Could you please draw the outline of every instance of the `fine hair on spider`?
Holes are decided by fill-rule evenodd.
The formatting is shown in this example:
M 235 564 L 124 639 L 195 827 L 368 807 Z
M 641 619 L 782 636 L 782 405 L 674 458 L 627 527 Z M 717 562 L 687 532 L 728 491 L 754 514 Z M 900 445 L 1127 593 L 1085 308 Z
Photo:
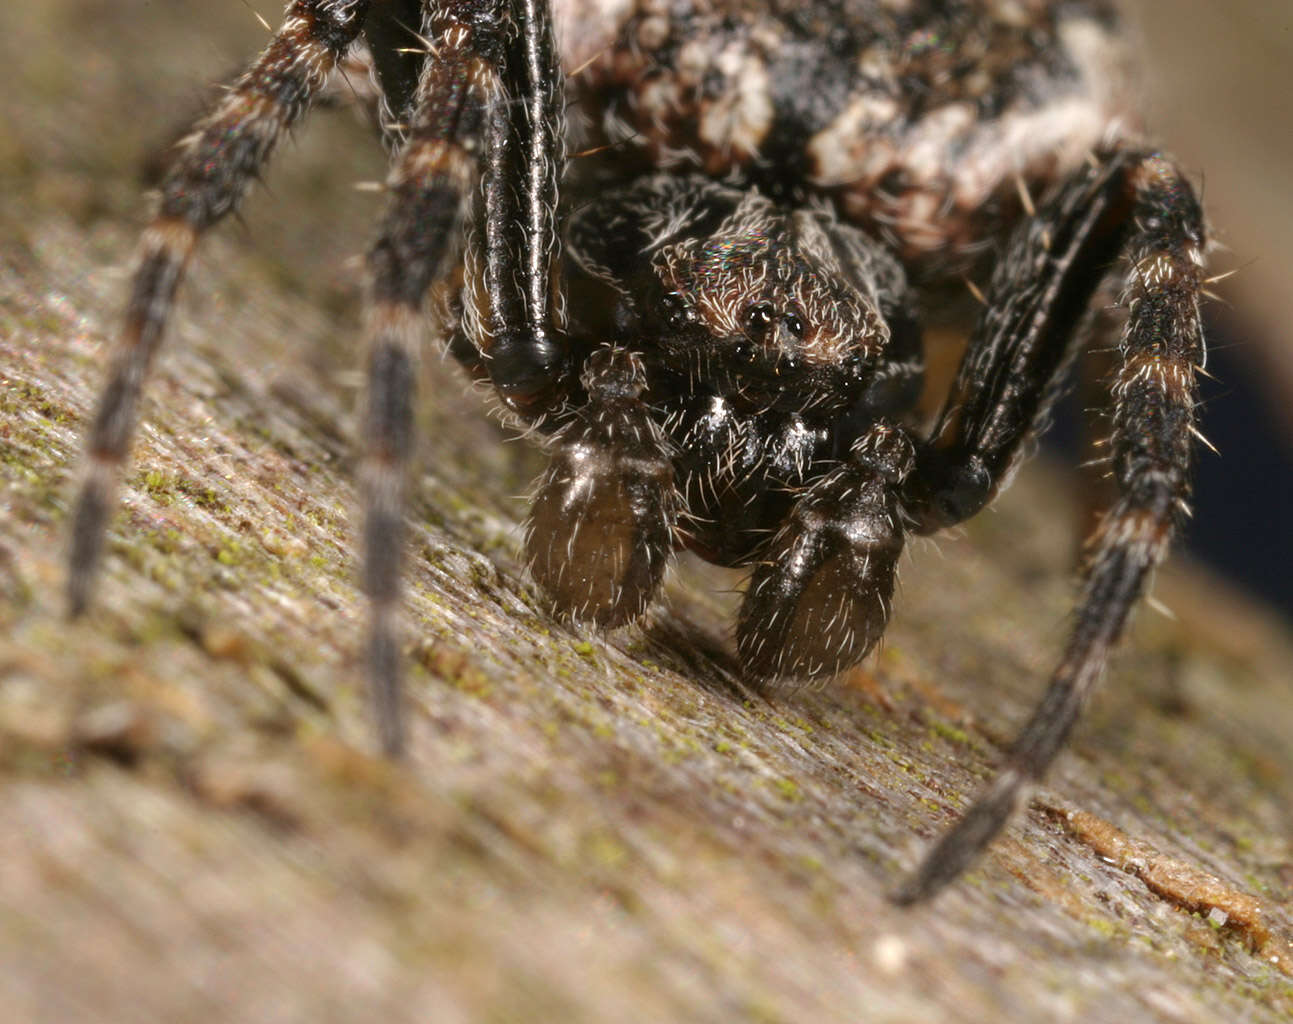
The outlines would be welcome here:
M 177 149 L 139 249 L 126 315 L 87 440 L 87 465 L 73 514 L 67 589 L 72 615 L 86 609 L 142 389 L 189 260 L 202 236 L 235 207 L 285 134 L 323 96 L 336 69 L 366 50 L 392 131 L 386 207 L 367 257 L 367 391 L 361 471 L 363 585 L 369 608 L 365 661 L 380 746 L 391 757 L 404 752 L 399 619 L 406 481 L 414 449 L 415 367 L 432 298 L 447 351 L 551 452 L 525 522 L 525 562 L 556 615 L 610 629 L 638 619 L 652 603 L 672 554 L 682 547 L 751 573 L 736 621 L 735 658 L 750 683 L 826 679 L 861 661 L 884 634 L 905 539 L 964 522 L 996 497 L 1043 423 L 1092 324 L 1088 312 L 1110 279 L 1126 316 L 1116 345 L 1109 452 L 1116 494 L 1088 543 L 1070 635 L 1043 696 L 991 783 L 893 895 L 904 904 L 926 899 L 958 876 L 995 836 L 1059 753 L 1188 508 L 1201 331 L 1205 222 L 1193 188 L 1174 163 L 1128 128 L 1114 59 L 1118 23 L 1109 3 L 946 2 L 773 5 L 743 2 L 607 5 L 567 0 L 292 0 L 268 47 L 212 104 Z M 932 429 L 915 411 L 924 373 L 922 324 L 946 302 L 947 285 L 987 272 L 961 366 Z

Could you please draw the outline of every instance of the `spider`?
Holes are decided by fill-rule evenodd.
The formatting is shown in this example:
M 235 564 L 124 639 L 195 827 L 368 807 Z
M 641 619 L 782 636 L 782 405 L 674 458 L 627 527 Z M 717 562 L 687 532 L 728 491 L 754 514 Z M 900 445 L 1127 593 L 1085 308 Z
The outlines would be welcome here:
M 392 156 L 386 211 L 368 255 L 367 382 L 362 483 L 363 586 L 370 603 L 366 664 L 380 740 L 388 755 L 401 753 L 399 603 L 404 482 L 413 448 L 414 363 L 429 306 L 451 353 L 552 456 L 533 497 L 524 543 L 529 569 L 557 614 L 609 629 L 638 619 L 651 603 L 672 552 L 686 546 L 718 564 L 752 569 L 736 624 L 736 658 L 751 683 L 830 677 L 860 661 L 881 637 L 889 618 L 897 562 L 909 534 L 929 534 L 972 517 L 999 493 L 1042 424 L 1094 322 L 1089 313 L 1111 277 L 1126 315 L 1116 347 L 1109 456 L 1118 493 L 1090 539 L 1071 634 L 1044 696 L 993 781 L 894 895 L 902 903 L 927 898 L 957 876 L 990 841 L 1059 752 L 1149 578 L 1188 510 L 1197 374 L 1205 355 L 1200 315 L 1206 226 L 1193 189 L 1176 166 L 1127 127 L 1114 12 L 1102 1 L 814 0 L 787 4 L 726 0 L 291 0 L 273 41 L 192 129 L 162 185 L 157 214 L 143 235 L 123 330 L 88 437 L 88 466 L 74 511 L 68 591 L 72 614 L 85 609 L 142 384 L 198 239 L 231 210 L 340 63 L 367 47 L 383 101 Z M 924 374 L 921 324 L 958 308 L 947 287 L 990 270 L 959 371 L 937 420 L 923 425 L 914 410 Z

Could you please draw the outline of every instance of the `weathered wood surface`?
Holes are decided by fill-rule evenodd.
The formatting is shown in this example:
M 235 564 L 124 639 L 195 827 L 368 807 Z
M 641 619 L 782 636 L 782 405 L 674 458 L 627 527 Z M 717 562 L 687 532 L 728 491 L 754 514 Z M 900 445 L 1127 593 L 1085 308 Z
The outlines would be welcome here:
M 1178 618 L 1145 612 L 1073 746 L 1027 813 L 967 879 L 930 907 L 899 912 L 883 895 L 991 771 L 1057 655 L 1071 593 L 1072 507 L 1065 477 L 1033 471 L 961 537 L 915 546 L 883 653 L 831 688 L 752 698 L 734 685 L 728 641 L 732 579 L 687 562 L 649 625 L 607 637 L 574 632 L 548 619 L 518 564 L 518 519 L 535 458 L 496 429 L 450 367 L 429 358 L 409 605 L 411 762 L 398 770 L 372 758 L 356 657 L 361 609 L 352 563 L 357 254 L 378 201 L 350 185 L 381 174 L 363 128 L 341 113 L 317 119 L 236 226 L 219 231 L 201 255 L 151 387 L 95 613 L 73 628 L 59 617 L 64 522 L 79 440 L 118 313 L 140 205 L 132 169 L 183 100 L 257 44 L 259 28 L 241 4 L 52 1 L 9 11 L 0 52 L 11 83 L 0 100 L 0 1020 L 458 1020 L 1275 1021 L 1293 1018 L 1293 719 L 1288 632 L 1214 583 L 1179 565 L 1162 573 L 1157 594 Z

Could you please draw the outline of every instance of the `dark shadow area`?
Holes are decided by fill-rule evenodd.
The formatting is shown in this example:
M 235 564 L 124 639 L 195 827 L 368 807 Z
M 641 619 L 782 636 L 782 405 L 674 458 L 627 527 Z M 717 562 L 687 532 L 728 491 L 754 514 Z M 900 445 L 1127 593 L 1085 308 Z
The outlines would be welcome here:
M 1220 454 L 1203 451 L 1196 464 L 1195 515 L 1186 532 L 1186 548 L 1231 576 L 1293 617 L 1293 448 L 1270 402 L 1270 390 L 1262 386 L 1259 365 L 1247 350 L 1251 340 L 1241 325 L 1229 317 L 1215 316 L 1210 321 L 1209 379 L 1203 379 L 1201 429 Z

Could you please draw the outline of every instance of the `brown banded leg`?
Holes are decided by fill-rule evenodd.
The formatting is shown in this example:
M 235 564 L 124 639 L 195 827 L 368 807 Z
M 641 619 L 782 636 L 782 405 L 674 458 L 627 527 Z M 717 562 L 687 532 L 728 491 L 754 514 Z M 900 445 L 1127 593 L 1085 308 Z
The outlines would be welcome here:
M 390 106 L 377 79 L 373 51 L 358 39 L 337 62 L 324 84 L 313 94 L 311 110 L 357 111 L 377 130 L 382 141 L 386 143 L 386 133 L 381 131 L 385 119 L 384 109 Z M 203 95 L 169 125 L 169 131 L 160 137 L 159 144 L 146 153 L 140 165 L 140 179 L 147 186 L 160 189 L 172 168 L 184 157 L 196 124 L 201 122 L 209 111 L 219 106 L 222 99 L 237 87 L 245 72 L 240 67 L 212 83 Z M 374 18 L 371 14 L 366 21 L 364 35 L 368 36 Z M 405 40 L 414 38 L 406 34 Z
M 1040 703 L 1014 743 L 1006 764 L 958 823 L 942 837 L 894 897 L 905 904 L 927 898 L 959 874 L 1000 830 L 1026 791 L 1050 766 L 1086 703 L 1134 605 L 1188 510 L 1198 369 L 1205 353 L 1200 309 L 1205 228 L 1199 202 L 1177 168 L 1162 155 L 1119 152 L 1102 167 L 1083 172 L 1015 236 L 992 283 L 988 316 L 973 337 L 945 420 L 953 429 L 924 466 L 928 476 L 909 492 L 912 510 L 928 530 L 970 513 L 998 487 L 1053 393 L 1078 321 L 1116 254 L 1126 254 L 1127 267 L 1121 303 L 1128 311 L 1113 384 L 1112 464 L 1119 495 L 1088 543 L 1083 579 L 1069 642 Z
M 737 621 L 737 648 L 744 675 L 753 680 L 804 679 L 834 675 L 861 660 L 881 637 L 889 618 L 897 561 L 905 542 L 897 491 L 914 463 L 914 445 L 900 428 L 883 422 L 874 425 L 853 444 L 848 461 L 798 496 L 786 522 L 770 543 L 751 579 Z
M 68 608 L 73 617 L 85 609 L 99 560 L 118 475 L 129 450 L 141 388 L 163 334 L 183 272 L 200 236 L 235 207 L 266 163 L 280 138 L 304 113 L 361 30 L 369 0 L 297 0 L 288 7 L 284 21 L 266 49 L 188 136 L 163 183 L 158 213 L 143 235 L 122 334 L 110 358 L 107 381 L 87 438 L 87 468 L 74 509 L 69 557 Z
M 402 751 L 397 617 L 403 540 L 403 488 L 412 446 L 414 371 L 419 320 L 429 291 L 452 267 L 476 180 L 482 181 L 479 209 L 483 255 L 469 266 L 462 310 L 463 329 L 501 397 L 522 415 L 536 417 L 560 401 L 570 386 L 565 340 L 553 320 L 556 294 L 557 187 L 562 167 L 562 87 L 547 3 L 543 0 L 445 0 L 428 5 L 421 33 L 432 45 L 423 65 L 403 146 L 392 171 L 388 212 L 368 260 L 372 294 L 368 331 L 369 395 L 363 475 L 364 525 L 364 587 L 372 604 L 367 665 L 382 747 L 392 757 Z
M 665 436 L 640 397 L 647 381 L 640 359 L 626 349 L 604 348 L 590 356 L 582 381 L 589 400 L 557 434 L 552 462 L 538 483 L 526 528 L 526 554 L 531 572 L 560 613 L 609 629 L 641 616 L 659 585 L 674 545 L 677 500 Z
M 480 173 L 478 151 L 489 111 L 504 106 L 500 72 L 506 23 L 502 4 L 488 0 L 479 3 L 433 4 L 426 13 L 421 33 L 433 46 L 422 68 L 404 138 L 389 175 L 387 211 L 367 259 L 371 303 L 367 318 L 368 388 L 364 458 L 360 473 L 363 510 L 363 585 L 371 606 L 366 658 L 370 689 L 381 744 L 387 755 L 398 756 L 404 745 L 400 698 L 401 659 L 397 624 L 403 544 L 403 495 L 413 444 L 415 372 L 428 292 L 454 265 L 472 195 Z

